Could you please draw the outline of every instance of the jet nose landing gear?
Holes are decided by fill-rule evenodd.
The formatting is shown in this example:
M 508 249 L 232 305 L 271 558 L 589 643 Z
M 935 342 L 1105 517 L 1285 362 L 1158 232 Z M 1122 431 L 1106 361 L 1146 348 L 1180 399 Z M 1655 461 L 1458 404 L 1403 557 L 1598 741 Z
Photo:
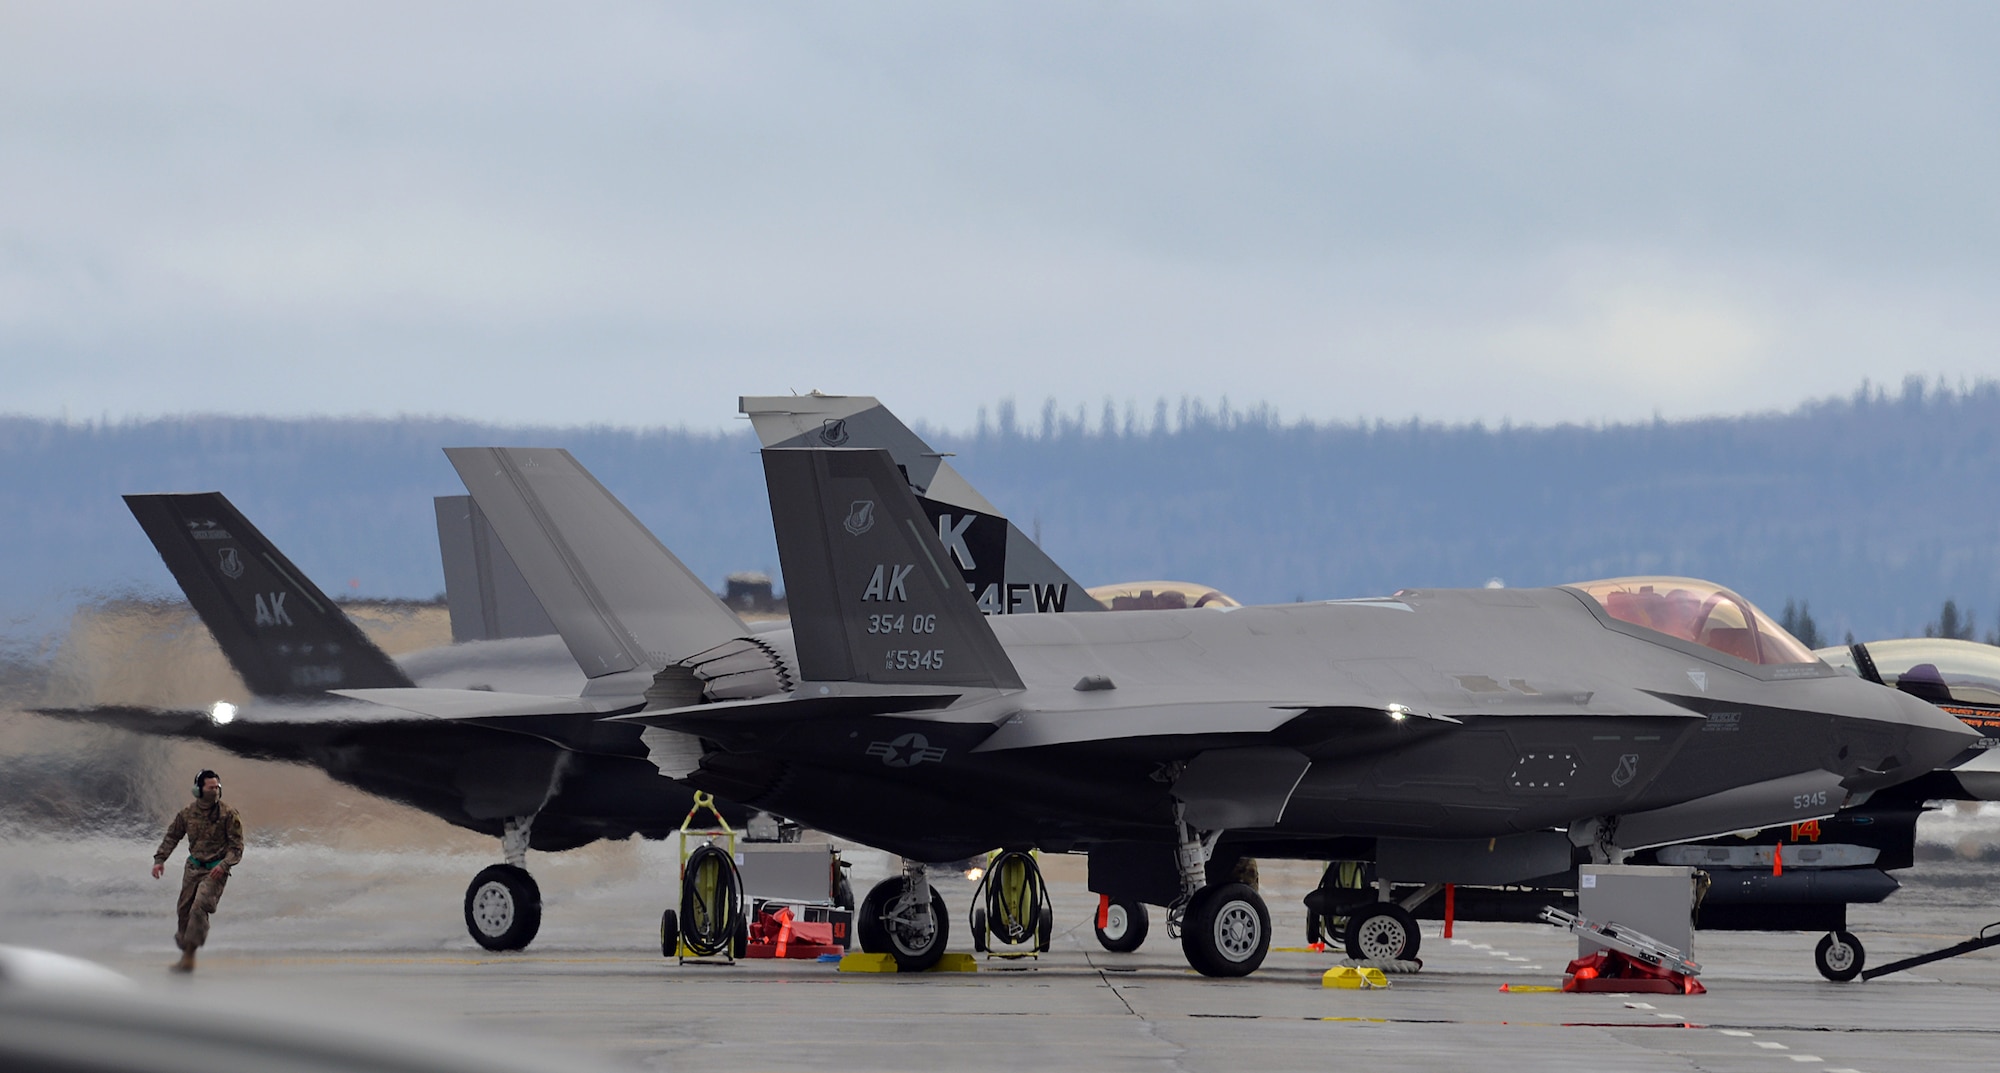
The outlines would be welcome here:
M 892 954 L 900 972 L 916 972 L 931 969 L 943 959 L 949 935 L 949 920 L 943 897 L 930 886 L 923 864 L 906 863 L 904 876 L 887 878 L 869 891 L 857 913 L 856 930 L 863 952 Z

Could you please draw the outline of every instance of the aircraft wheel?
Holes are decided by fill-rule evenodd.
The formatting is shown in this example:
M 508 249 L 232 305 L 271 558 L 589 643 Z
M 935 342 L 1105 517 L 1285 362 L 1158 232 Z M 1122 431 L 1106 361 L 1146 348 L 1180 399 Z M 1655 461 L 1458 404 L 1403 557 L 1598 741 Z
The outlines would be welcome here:
M 541 919 L 541 898 L 537 884 L 526 870 L 509 864 L 496 864 L 483 869 L 474 877 L 465 894 L 464 917 L 470 936 L 485 949 L 497 951 L 518 950 L 527 947 L 537 933 Z
M 1093 927 L 1097 940 L 1106 951 L 1125 953 L 1136 951 L 1143 944 L 1149 929 L 1148 912 L 1143 903 L 1112 900 L 1106 910 L 1104 927 Z
M 892 884 L 900 885 L 901 879 L 892 878 L 874 886 L 863 899 L 855 915 L 855 934 L 862 951 L 868 953 L 890 953 L 886 935 L 881 922 L 882 909 L 892 892 Z
M 663 912 L 660 925 L 661 951 L 663 957 L 671 958 L 677 956 L 679 936 L 677 918 L 674 910 L 670 909 Z
M 1356 961 L 1384 962 L 1415 959 L 1420 945 L 1420 933 L 1415 917 L 1395 903 L 1377 902 L 1351 914 L 1345 936 L 1345 947 L 1348 957 Z
M 1847 931 L 1832 931 L 1820 940 L 1815 951 L 1815 963 L 1818 970 L 1826 979 L 1836 982 L 1852 981 L 1863 969 L 1865 962 L 1865 951 L 1859 939 Z
M 1197 891 L 1182 923 L 1182 947 L 1190 966 L 1203 975 L 1215 977 L 1242 977 L 1256 971 L 1270 949 L 1270 924 L 1268 910 L 1262 898 L 1245 883 L 1212 884 Z
M 876 903 L 875 925 L 886 948 L 896 961 L 899 972 L 915 972 L 930 969 L 942 959 L 949 937 L 949 917 L 943 897 L 934 887 L 930 889 L 930 913 L 928 919 L 920 921 L 915 912 L 915 901 L 902 877 L 891 877 L 871 890 L 868 900 Z

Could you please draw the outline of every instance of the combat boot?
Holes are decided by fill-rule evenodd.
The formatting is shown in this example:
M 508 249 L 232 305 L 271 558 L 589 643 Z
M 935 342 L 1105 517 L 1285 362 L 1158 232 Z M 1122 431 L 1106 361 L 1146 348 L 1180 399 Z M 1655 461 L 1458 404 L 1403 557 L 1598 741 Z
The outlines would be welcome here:
M 192 973 L 195 968 L 195 950 L 187 947 L 178 961 L 169 967 L 171 972 L 182 973 Z

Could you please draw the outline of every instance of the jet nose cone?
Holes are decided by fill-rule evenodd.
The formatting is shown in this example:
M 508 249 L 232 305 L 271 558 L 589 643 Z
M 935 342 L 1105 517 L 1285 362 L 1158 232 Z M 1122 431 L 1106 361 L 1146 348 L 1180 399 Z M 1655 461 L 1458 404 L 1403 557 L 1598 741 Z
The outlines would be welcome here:
M 1903 694 L 1897 694 L 1897 699 L 1907 716 L 1909 727 L 1902 756 L 1885 757 L 1885 766 L 1900 782 L 1933 770 L 1954 766 L 1977 752 L 1982 736 L 1954 716 L 1932 704 Z

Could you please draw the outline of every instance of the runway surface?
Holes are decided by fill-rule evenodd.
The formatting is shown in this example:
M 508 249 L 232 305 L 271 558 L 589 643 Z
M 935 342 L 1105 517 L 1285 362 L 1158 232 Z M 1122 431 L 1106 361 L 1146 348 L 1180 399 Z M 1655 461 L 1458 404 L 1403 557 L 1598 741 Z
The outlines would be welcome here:
M 460 915 L 464 884 L 491 857 L 471 852 L 336 849 L 307 842 L 255 844 L 234 879 L 195 978 L 168 978 L 173 888 L 146 876 L 152 845 L 146 839 L 15 834 L 0 843 L 0 943 L 43 947 L 93 959 L 129 974 L 145 988 L 255 1011 L 278 1008 L 370 1027 L 393 1024 L 649 1070 L 1175 1070 L 1316 1069 L 1367 1062 L 1399 1069 L 1821 1071 L 1991 1070 L 2000 1057 L 2000 951 L 1977 954 L 1864 984 L 1827 984 L 1812 969 L 1813 934 L 1698 934 L 1696 951 L 1710 995 L 1678 997 L 1501 992 L 1501 984 L 1553 985 L 1575 941 L 1547 926 L 1460 924 L 1453 942 L 1426 923 L 1422 974 L 1394 978 L 1389 991 L 1352 993 L 1319 986 L 1334 955 L 1279 951 L 1250 979 L 1213 981 L 1192 974 L 1158 919 L 1142 952 L 1114 956 L 1092 938 L 1080 860 L 1051 862 L 1059 925 L 1053 952 L 1034 962 L 984 962 L 976 974 L 858 975 L 811 962 L 676 965 L 657 956 L 656 921 L 670 894 L 673 852 L 661 844 L 624 843 L 530 858 L 547 905 L 541 936 L 525 954 L 488 955 L 467 938 Z M 2000 915 L 2000 865 L 1938 860 L 1901 874 L 1906 889 L 1881 906 L 1855 909 L 1851 922 L 1874 964 L 1958 941 Z M 1315 866 L 1265 862 L 1263 880 L 1280 946 L 1303 938 L 1301 895 L 1318 877 Z M 971 884 L 943 881 L 959 949 L 970 950 L 964 922 Z M 876 853 L 855 851 L 857 889 L 888 873 L 893 862 Z

